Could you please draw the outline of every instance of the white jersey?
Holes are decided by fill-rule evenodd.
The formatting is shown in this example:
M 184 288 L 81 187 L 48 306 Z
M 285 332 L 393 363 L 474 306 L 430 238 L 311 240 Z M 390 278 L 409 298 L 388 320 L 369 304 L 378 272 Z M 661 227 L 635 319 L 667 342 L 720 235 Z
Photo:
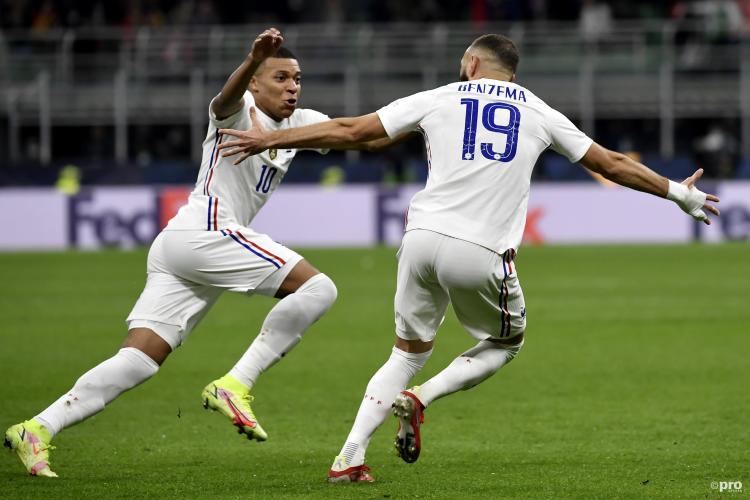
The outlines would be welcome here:
M 218 128 L 229 128 L 247 131 L 251 126 L 248 109 L 255 104 L 252 94 L 246 91 L 244 95 L 244 105 L 238 112 L 219 121 L 209 107 L 209 123 L 207 136 L 203 144 L 203 157 L 197 181 L 188 201 L 169 222 L 165 230 L 181 229 L 215 231 L 229 228 L 248 227 L 255 216 L 263 206 L 284 177 L 297 150 L 289 148 L 267 150 L 260 154 L 249 157 L 238 165 L 233 165 L 236 157 L 223 158 L 217 148 L 220 143 L 233 138 L 218 134 Z M 277 122 L 256 108 L 257 117 L 266 129 L 271 131 L 309 125 L 329 120 L 328 116 L 317 111 L 306 109 L 296 109 L 289 118 Z M 328 150 L 316 150 L 324 154 Z
M 425 138 L 429 172 L 425 188 L 414 196 L 409 207 L 406 230 L 426 229 L 475 243 L 499 253 L 518 248 L 522 238 L 526 217 L 532 170 L 540 154 L 549 147 L 576 163 L 582 158 L 593 142 L 564 116 L 523 87 L 514 83 L 481 78 L 470 82 L 458 82 L 397 100 L 376 111 L 389 137 L 393 138 L 409 131 L 420 130 Z

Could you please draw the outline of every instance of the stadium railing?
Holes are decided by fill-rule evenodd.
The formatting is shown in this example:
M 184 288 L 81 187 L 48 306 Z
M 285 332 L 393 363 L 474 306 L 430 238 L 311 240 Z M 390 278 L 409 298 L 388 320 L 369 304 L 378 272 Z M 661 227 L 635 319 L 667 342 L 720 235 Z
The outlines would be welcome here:
M 577 23 L 489 24 L 480 27 L 464 23 L 418 24 L 304 24 L 284 28 L 286 44 L 299 55 L 304 74 L 304 105 L 335 115 L 350 115 L 373 110 L 398 97 L 456 80 L 460 56 L 474 37 L 486 32 L 506 33 L 518 43 L 522 56 L 518 79 L 553 106 L 577 120 L 586 132 L 594 135 L 597 119 L 654 119 L 659 121 L 659 154 L 667 159 L 675 156 L 675 120 L 723 118 L 739 120 L 742 157 L 750 157 L 750 37 L 740 32 L 717 38 L 702 25 L 671 22 L 616 22 L 612 30 L 593 39 L 582 33 Z M 204 134 L 206 103 L 248 50 L 252 39 L 264 26 L 236 26 L 140 28 L 134 31 L 111 27 L 54 30 L 41 34 L 24 31 L 0 31 L 0 112 L 7 125 L 7 152 L 0 161 L 18 161 L 20 127 L 39 126 L 42 164 L 51 158 L 50 128 L 87 125 L 114 126 L 116 161 L 127 162 L 129 125 L 190 123 L 192 159 L 198 159 Z

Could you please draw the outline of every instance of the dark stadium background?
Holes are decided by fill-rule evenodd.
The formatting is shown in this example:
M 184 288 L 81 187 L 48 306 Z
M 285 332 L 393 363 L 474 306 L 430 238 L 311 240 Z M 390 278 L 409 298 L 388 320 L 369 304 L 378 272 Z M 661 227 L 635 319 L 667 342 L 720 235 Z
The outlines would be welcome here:
M 671 177 L 687 175 L 696 164 L 705 167 L 708 178 L 750 178 L 750 59 L 747 36 L 750 8 L 747 0 L 713 0 L 692 2 L 504 0 L 414 1 L 337 0 L 253 2 L 240 6 L 235 2 L 185 1 L 2 1 L 0 20 L 0 186 L 53 184 L 64 164 L 79 167 L 83 184 L 192 183 L 204 133 L 206 102 L 247 51 L 253 35 L 266 25 L 276 25 L 286 33 L 288 46 L 297 52 L 304 72 L 302 105 L 319 109 L 333 116 L 370 112 L 398 97 L 457 79 L 457 59 L 474 35 L 497 30 L 517 39 L 522 56 L 518 80 L 570 117 L 607 147 L 634 152 Z M 417 140 L 383 155 L 309 157 L 310 168 L 294 168 L 285 182 L 318 182 L 326 165 L 342 165 L 347 182 L 422 181 L 425 175 L 422 141 Z M 556 155 L 543 156 L 536 170 L 537 179 L 585 180 L 580 168 L 564 165 Z

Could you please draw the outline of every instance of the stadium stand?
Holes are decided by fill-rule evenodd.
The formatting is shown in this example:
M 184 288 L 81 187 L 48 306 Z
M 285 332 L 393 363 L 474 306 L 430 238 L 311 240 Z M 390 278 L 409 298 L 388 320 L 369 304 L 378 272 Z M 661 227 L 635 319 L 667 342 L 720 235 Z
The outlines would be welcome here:
M 250 44 L 246 37 L 270 22 L 282 23 L 287 45 L 298 52 L 304 73 L 303 105 L 324 111 L 333 116 L 350 115 L 373 110 L 400 96 L 456 80 L 456 63 L 467 42 L 484 32 L 504 32 L 516 40 L 522 53 L 518 81 L 574 120 L 587 133 L 599 136 L 600 128 L 634 119 L 649 125 L 627 129 L 632 148 L 670 171 L 683 172 L 695 155 L 694 142 L 717 122 L 728 122 L 739 151 L 735 166 L 717 175 L 728 177 L 743 174 L 740 159 L 750 157 L 750 43 L 746 10 L 737 8 L 726 27 L 719 30 L 701 9 L 702 2 L 599 2 L 596 8 L 576 2 L 473 2 L 423 1 L 419 19 L 409 15 L 398 2 L 276 2 L 250 14 L 237 15 L 225 2 L 184 2 L 170 1 L 120 3 L 40 1 L 5 2 L 0 44 L 0 185 L 47 184 L 50 170 L 72 162 L 82 168 L 84 184 L 107 182 L 191 182 L 204 133 L 205 103 Z M 383 181 L 393 162 L 386 157 L 381 168 L 361 169 L 362 155 L 331 155 L 328 165 L 340 165 L 348 182 Z M 555 180 L 579 180 L 578 169 L 549 158 L 536 175 Z M 422 158 L 422 145 L 416 140 L 401 151 L 407 164 Z M 290 181 L 307 182 L 319 180 L 313 174 L 296 176 Z M 114 164 L 127 166 L 105 175 L 100 170 Z M 419 177 L 423 169 L 409 169 L 410 178 Z

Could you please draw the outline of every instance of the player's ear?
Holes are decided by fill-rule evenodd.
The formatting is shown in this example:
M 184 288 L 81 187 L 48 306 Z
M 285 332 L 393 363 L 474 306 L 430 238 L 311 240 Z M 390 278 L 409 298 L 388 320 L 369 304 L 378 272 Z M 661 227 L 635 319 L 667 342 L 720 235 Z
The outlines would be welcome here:
M 251 78 L 248 88 L 251 92 L 252 93 L 257 93 L 258 89 L 257 80 L 255 75 L 254 74 Z
M 479 68 L 480 60 L 477 56 L 472 54 L 470 57 L 469 63 L 467 67 L 467 75 L 471 80 Z

